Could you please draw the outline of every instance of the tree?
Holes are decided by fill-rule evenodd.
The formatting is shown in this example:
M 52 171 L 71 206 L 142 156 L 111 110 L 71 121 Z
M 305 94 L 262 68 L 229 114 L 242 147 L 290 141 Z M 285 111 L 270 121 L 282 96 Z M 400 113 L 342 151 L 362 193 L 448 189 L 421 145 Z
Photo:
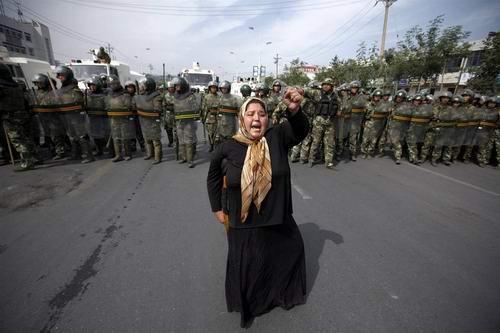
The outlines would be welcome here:
M 278 76 L 280 79 L 290 86 L 303 86 L 307 84 L 310 80 L 300 68 L 306 64 L 298 58 L 291 60 L 290 65 L 284 65 L 284 73 Z
M 499 83 L 497 79 L 500 72 L 500 32 L 491 32 L 483 45 L 485 46 L 484 52 L 481 58 L 481 64 L 474 72 L 474 77 L 468 81 L 468 86 L 479 93 L 496 95 L 499 90 Z

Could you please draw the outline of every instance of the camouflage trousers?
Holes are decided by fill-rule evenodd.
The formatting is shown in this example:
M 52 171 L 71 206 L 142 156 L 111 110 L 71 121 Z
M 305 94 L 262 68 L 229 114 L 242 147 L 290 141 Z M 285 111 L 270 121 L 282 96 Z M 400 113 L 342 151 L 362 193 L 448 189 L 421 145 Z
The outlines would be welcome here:
M 14 147 L 17 152 L 21 155 L 21 159 L 26 160 L 33 160 L 35 152 L 35 146 L 32 140 L 31 135 L 29 130 L 31 125 L 31 119 L 27 118 L 28 119 L 7 119 L 3 120 L 3 125 L 9 139 L 11 143 Z
M 472 159 L 472 154 L 474 146 L 472 145 L 466 145 L 464 150 L 463 159 L 465 161 L 471 161 Z
M 478 152 L 477 157 L 479 164 L 488 164 L 490 159 L 493 148 L 495 145 L 495 137 L 493 137 L 486 143 L 478 146 Z M 498 145 L 497 148 L 498 150 Z
M 432 161 L 435 162 L 440 158 L 442 153 L 442 158 L 443 162 L 450 162 L 452 158 L 452 151 L 451 147 L 447 146 L 434 146 L 434 149 L 432 153 Z
M 362 153 L 367 154 L 373 154 L 378 142 L 378 147 L 379 153 L 383 153 L 383 148 L 385 145 L 385 138 L 384 134 L 385 130 L 385 127 L 380 128 L 380 124 L 375 123 L 385 120 L 377 120 L 375 121 L 369 121 L 365 124 L 364 131 L 364 135 L 362 143 L 361 148 Z
M 177 122 L 177 126 L 176 127 L 179 144 L 184 145 L 182 144 L 189 145 L 196 144 L 197 142 L 196 132 L 197 130 L 197 122 L 194 120 L 182 120 Z
M 293 147 L 292 150 L 291 159 L 294 160 L 300 159 L 302 161 L 308 161 L 309 158 L 312 141 L 312 136 L 310 132 L 309 132 L 305 139 L 299 144 Z
M 312 133 L 311 134 L 312 138 L 312 142 L 309 155 L 309 161 L 313 162 L 318 152 L 319 146 L 323 141 L 325 161 L 327 163 L 331 163 L 333 159 L 335 147 L 335 140 L 334 125 L 333 121 L 330 117 L 316 116 L 313 123 Z
M 205 123 L 206 132 L 207 132 L 208 141 L 210 145 L 214 145 L 216 142 L 217 128 L 217 124 L 215 123 Z

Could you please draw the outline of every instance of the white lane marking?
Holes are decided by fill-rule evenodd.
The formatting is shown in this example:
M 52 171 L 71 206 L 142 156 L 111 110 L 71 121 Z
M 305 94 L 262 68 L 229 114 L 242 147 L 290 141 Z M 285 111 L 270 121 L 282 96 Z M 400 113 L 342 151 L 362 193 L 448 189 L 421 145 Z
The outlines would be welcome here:
M 466 186 L 481 192 L 489 194 L 495 196 L 500 196 L 500 193 L 497 193 L 483 188 L 466 182 L 460 180 L 431 170 L 409 163 L 405 163 L 420 170 L 426 172 L 459 184 Z
M 307 194 L 308 193 L 292 181 L 292 185 L 295 190 L 301 195 L 303 200 L 311 200 L 312 198 L 311 196 Z

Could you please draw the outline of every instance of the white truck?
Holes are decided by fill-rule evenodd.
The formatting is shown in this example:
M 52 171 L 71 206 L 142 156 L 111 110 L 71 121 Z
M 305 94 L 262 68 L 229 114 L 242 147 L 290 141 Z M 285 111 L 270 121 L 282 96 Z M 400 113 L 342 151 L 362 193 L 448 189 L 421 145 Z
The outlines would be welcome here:
M 85 81 L 95 75 L 99 75 L 104 74 L 108 76 L 113 74 L 118 76 L 121 84 L 124 85 L 128 81 L 138 81 L 145 76 L 136 72 L 131 72 L 129 65 L 122 62 L 112 60 L 110 64 L 104 63 L 97 63 L 93 60 L 73 60 L 68 65 L 73 71 L 76 79 L 78 80 L 80 89 L 85 90 Z
M 45 74 L 49 73 L 52 78 L 55 78 L 55 75 L 51 66 L 48 62 L 40 60 L 30 58 L 20 57 L 10 57 L 6 48 L 2 46 L 0 48 L 0 63 L 6 64 L 9 68 L 15 80 L 19 80 L 24 82 L 28 85 L 28 89 L 34 88 L 32 81 L 35 75 L 41 73 Z
M 192 67 L 193 68 L 183 69 L 179 75 L 179 76 L 183 77 L 187 80 L 191 87 L 197 89 L 201 91 L 208 87 L 208 83 L 211 81 L 218 81 L 219 78 L 215 75 L 214 71 L 209 69 L 201 69 L 199 62 L 193 62 Z

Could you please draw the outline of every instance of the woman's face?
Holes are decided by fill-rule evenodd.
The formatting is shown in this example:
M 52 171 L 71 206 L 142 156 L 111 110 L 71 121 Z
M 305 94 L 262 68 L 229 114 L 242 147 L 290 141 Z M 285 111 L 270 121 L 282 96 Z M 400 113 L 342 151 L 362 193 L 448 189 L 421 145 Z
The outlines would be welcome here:
M 264 134 L 267 128 L 268 124 L 268 118 L 267 114 L 264 109 L 260 103 L 251 103 L 248 104 L 243 118 L 246 131 L 248 132 L 253 140 L 261 138 Z

